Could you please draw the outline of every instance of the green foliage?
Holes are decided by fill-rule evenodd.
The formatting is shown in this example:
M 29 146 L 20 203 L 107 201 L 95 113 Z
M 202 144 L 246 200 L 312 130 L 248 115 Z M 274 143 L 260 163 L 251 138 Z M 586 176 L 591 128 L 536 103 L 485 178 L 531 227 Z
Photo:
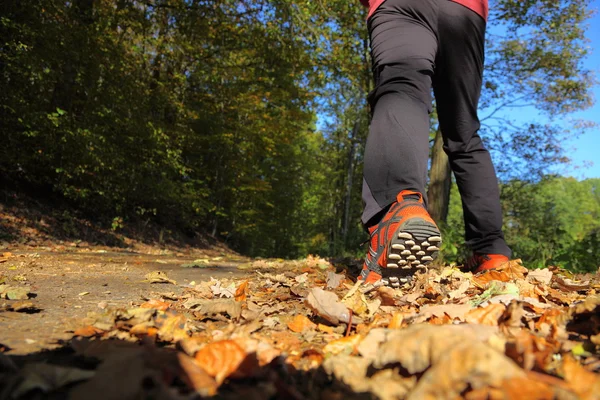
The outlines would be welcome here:
M 549 176 L 537 183 L 528 183 L 517 179 L 500 186 L 504 216 L 504 230 L 506 239 L 513 252 L 513 258 L 521 258 L 528 268 L 542 268 L 553 264 L 570 270 L 594 272 L 600 267 L 600 179 L 591 179 L 580 181 L 570 178 Z M 457 188 L 453 185 L 448 221 L 444 229 L 444 257 L 447 262 L 462 262 L 470 255 L 462 245 L 464 228 L 462 210 Z

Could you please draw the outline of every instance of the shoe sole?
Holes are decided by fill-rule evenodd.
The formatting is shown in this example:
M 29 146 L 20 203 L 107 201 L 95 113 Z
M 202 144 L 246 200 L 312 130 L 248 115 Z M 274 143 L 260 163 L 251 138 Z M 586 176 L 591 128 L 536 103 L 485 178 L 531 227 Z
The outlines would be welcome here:
M 419 218 L 413 218 L 402 225 L 390 242 L 387 255 L 387 268 L 384 269 L 389 276 L 384 279 L 384 284 L 394 287 L 398 287 L 402 284 L 410 281 L 414 273 L 420 270 L 425 270 L 427 265 L 434 261 L 437 258 L 442 241 L 441 235 L 439 230 L 436 226 L 429 222 Z

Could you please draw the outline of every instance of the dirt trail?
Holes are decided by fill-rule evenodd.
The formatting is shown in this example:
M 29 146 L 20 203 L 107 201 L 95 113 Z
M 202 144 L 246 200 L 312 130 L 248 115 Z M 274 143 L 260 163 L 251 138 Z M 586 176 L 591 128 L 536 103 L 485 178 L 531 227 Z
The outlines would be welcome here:
M 27 249 L 13 249 L 11 258 L 0 264 L 0 279 L 11 285 L 28 287 L 35 297 L 30 299 L 37 310 L 32 312 L 14 312 L 5 310 L 15 301 L 0 300 L 0 344 L 10 348 L 9 354 L 16 355 L 57 347 L 60 340 L 73 336 L 66 331 L 76 328 L 79 321 L 91 311 L 101 311 L 101 307 L 130 306 L 134 303 L 138 303 L 158 292 L 180 294 L 187 284 L 193 281 L 197 283 L 205 280 L 225 278 L 243 277 L 251 273 L 236 268 L 249 261 L 243 257 L 216 251 L 182 253 L 152 249 L 155 254 L 129 252 L 116 252 L 103 248 L 65 249 L 63 245 L 57 252 L 44 247 L 38 251 Z M 154 271 L 162 271 L 178 284 L 152 284 L 144 281 L 147 274 Z M 202 268 L 182 268 L 183 264 L 191 263 L 200 259 Z

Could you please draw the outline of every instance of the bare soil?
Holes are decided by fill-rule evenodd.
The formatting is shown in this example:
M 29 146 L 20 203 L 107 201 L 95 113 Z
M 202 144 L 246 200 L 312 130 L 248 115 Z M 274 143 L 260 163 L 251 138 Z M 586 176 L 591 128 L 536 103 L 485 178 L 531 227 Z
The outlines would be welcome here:
M 199 250 L 180 252 L 148 247 L 145 253 L 130 251 L 116 251 L 98 246 L 66 249 L 63 245 L 28 250 L 12 246 L 0 250 L 0 254 L 10 251 L 12 257 L 0 265 L 0 278 L 13 285 L 27 286 L 35 297 L 30 299 L 36 310 L 31 312 L 14 312 L 5 310 L 17 301 L 0 299 L 0 324 L 0 343 L 10 349 L 8 354 L 24 354 L 57 347 L 63 339 L 68 339 L 73 335 L 68 332 L 76 328 L 78 321 L 90 312 L 109 307 L 127 307 L 151 297 L 158 292 L 180 294 L 187 283 L 206 280 L 247 276 L 249 272 L 236 269 L 240 264 L 247 263 L 249 259 L 221 250 Z M 170 279 L 176 280 L 177 285 L 144 282 L 145 275 L 154 271 L 164 271 Z M 182 265 L 198 259 L 208 260 L 205 268 L 183 268 Z

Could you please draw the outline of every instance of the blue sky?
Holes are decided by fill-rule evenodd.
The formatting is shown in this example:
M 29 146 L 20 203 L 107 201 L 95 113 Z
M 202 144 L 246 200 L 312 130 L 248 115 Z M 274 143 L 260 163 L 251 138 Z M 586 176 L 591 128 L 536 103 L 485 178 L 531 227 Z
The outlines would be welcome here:
M 566 176 L 572 176 L 579 179 L 592 178 L 600 178 L 600 85 L 596 85 L 592 89 L 595 104 L 591 108 L 573 115 L 573 119 L 581 119 L 595 122 L 597 126 L 574 140 L 564 144 L 568 155 L 572 160 L 572 165 L 566 167 L 562 166 L 556 168 L 556 172 Z M 597 79 L 600 79 L 600 0 L 593 0 L 590 7 L 594 14 L 588 23 L 587 36 L 589 40 L 589 54 L 584 63 L 584 67 L 595 72 Z M 511 118 L 525 122 L 531 119 L 531 116 L 537 114 L 534 110 L 524 109 L 511 109 Z
M 573 150 L 571 157 L 575 163 L 581 165 L 586 161 L 594 163 L 590 168 L 582 168 L 571 171 L 570 175 L 580 178 L 600 178 L 600 85 L 596 85 L 593 89 L 594 97 L 596 101 L 593 107 L 576 115 L 579 118 L 585 119 L 596 122 L 598 126 L 572 143 Z M 590 41 L 591 52 L 584 65 L 589 69 L 596 71 L 597 78 L 600 78 L 600 1 L 597 0 L 592 2 L 591 8 L 596 13 L 589 22 L 587 36 Z

